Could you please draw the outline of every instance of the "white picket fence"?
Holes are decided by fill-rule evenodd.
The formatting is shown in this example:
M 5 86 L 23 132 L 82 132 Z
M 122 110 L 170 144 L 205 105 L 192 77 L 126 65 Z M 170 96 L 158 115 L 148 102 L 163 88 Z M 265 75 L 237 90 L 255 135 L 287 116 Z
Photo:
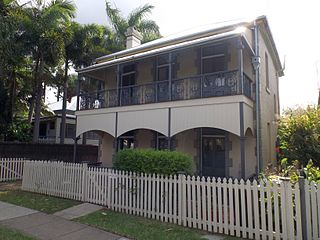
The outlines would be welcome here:
M 41 193 L 55 196 L 84 201 L 106 206 L 112 210 L 159 220 L 198 229 L 251 239 L 283 239 L 287 240 L 302 239 L 302 224 L 306 224 L 306 239 L 320 239 L 320 186 L 303 180 L 304 194 L 300 192 L 299 184 L 292 185 L 287 181 L 283 181 L 279 184 L 267 182 L 219 179 L 179 175 L 180 176 L 164 176 L 152 174 L 139 174 L 102 168 L 88 168 L 86 164 L 77 164 L 58 162 L 32 161 L 26 161 L 24 167 L 24 173 L 22 185 L 23 190 Z M 304 200 L 305 207 L 301 208 L 301 200 Z
M 0 182 L 16 180 L 20 180 L 22 179 L 23 171 L 24 159 L 22 158 L 0 158 Z

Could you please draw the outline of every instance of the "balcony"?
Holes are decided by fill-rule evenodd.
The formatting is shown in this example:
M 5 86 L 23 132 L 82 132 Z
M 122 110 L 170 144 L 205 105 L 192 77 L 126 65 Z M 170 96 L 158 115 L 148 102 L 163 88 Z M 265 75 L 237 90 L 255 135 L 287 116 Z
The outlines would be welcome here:
M 179 79 L 175 79 L 171 81 L 161 81 L 140 85 L 133 85 L 122 87 L 116 89 L 104 90 L 90 93 L 82 92 L 79 94 L 80 100 L 80 110 L 103 108 L 145 104 L 173 101 L 195 99 L 214 97 L 225 96 L 240 95 L 242 94 L 253 100 L 253 82 L 244 72 L 241 78 L 238 69 L 230 71 L 218 72 L 210 74 L 198 75 Z

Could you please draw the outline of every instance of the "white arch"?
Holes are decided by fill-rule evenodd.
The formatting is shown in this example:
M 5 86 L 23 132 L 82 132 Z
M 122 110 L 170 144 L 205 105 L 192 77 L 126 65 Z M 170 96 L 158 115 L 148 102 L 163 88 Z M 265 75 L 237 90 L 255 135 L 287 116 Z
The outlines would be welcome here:
M 168 135 L 168 134 L 158 129 L 147 127 L 138 127 L 134 128 L 126 128 L 129 130 L 125 131 L 124 130 L 120 132 L 118 132 L 117 136 L 119 137 L 127 132 L 135 130 L 148 130 L 157 132 L 162 134 L 167 137 Z
M 240 124 L 239 103 L 231 103 L 229 104 L 205 105 L 194 107 L 183 107 L 172 109 L 171 114 L 171 134 L 172 136 L 180 132 L 190 129 L 203 127 L 216 128 L 224 130 L 232 133 L 240 137 Z
M 119 112 L 118 115 L 117 133 L 117 137 L 121 135 L 126 132 L 137 129 L 146 129 L 153 130 L 162 134 L 168 137 L 168 109 L 157 109 L 143 110 L 135 111 Z
M 78 137 L 81 133 L 82 133 L 95 130 L 102 131 L 107 133 L 114 137 L 115 137 L 115 129 L 116 117 L 115 113 L 110 113 L 108 114 L 102 114 L 78 115 L 77 118 L 77 130 L 76 132 Z
M 215 125 L 216 126 L 200 125 L 196 125 L 192 126 L 184 128 L 179 129 L 179 131 L 176 131 L 170 135 L 172 136 L 176 135 L 185 131 L 194 129 L 199 128 L 214 128 L 219 130 L 223 130 L 227 132 L 229 132 L 238 136 L 240 136 L 239 133 L 237 133 L 233 131 L 229 131 L 228 129 L 221 127 L 219 127 Z
M 112 136 L 113 137 L 115 137 L 114 134 L 113 134 L 110 132 L 104 129 L 100 129 L 96 128 L 93 126 L 92 128 L 84 129 L 83 129 L 80 131 L 78 132 L 77 130 L 77 137 L 86 132 L 93 131 L 97 131 L 106 133 Z

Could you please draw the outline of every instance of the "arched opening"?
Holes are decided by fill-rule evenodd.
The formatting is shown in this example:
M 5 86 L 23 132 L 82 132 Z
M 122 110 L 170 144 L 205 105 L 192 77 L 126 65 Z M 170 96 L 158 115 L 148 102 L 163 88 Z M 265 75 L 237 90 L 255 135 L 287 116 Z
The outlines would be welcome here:
M 149 129 L 141 128 L 138 129 L 135 129 L 124 133 L 117 138 L 117 149 L 119 150 L 131 148 L 148 148 L 160 150 L 168 149 L 168 138 L 164 135 L 163 134 L 153 130 Z
M 203 128 L 194 128 L 182 131 L 174 135 L 172 142 L 174 149 L 187 154 L 193 158 L 193 169 L 194 173 L 198 175 L 205 176 L 224 177 L 229 176 L 228 159 L 229 151 L 228 153 L 229 145 L 229 135 L 232 134 L 222 129 L 205 127 Z
M 98 150 L 96 159 L 97 162 L 101 163 L 102 166 L 107 167 L 112 167 L 112 162 L 114 151 L 114 146 L 113 148 L 115 138 L 110 134 L 104 131 L 98 130 L 89 130 L 91 131 L 86 131 L 81 133 L 77 138 L 77 143 L 79 144 L 94 145 L 98 147 Z

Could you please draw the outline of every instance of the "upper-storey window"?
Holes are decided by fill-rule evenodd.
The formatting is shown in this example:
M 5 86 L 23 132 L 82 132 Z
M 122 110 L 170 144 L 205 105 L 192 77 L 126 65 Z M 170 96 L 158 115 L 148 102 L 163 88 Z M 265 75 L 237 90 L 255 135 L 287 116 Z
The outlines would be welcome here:
M 160 81 L 164 81 L 169 80 L 169 61 L 169 56 L 168 54 L 164 54 L 157 57 L 157 80 Z
M 266 77 L 266 86 L 268 92 L 269 90 L 269 86 L 270 88 L 269 83 L 269 62 L 267 53 L 265 53 L 265 69 L 266 73 L 265 71 Z
M 225 47 L 222 43 L 218 45 L 214 45 L 203 47 L 201 50 L 202 71 L 203 74 L 210 73 L 212 73 L 226 70 L 225 53 Z
M 121 76 L 121 86 L 128 86 L 133 85 L 135 84 L 136 72 L 136 68 L 135 64 L 129 64 L 124 66 L 123 67 L 123 68 Z

